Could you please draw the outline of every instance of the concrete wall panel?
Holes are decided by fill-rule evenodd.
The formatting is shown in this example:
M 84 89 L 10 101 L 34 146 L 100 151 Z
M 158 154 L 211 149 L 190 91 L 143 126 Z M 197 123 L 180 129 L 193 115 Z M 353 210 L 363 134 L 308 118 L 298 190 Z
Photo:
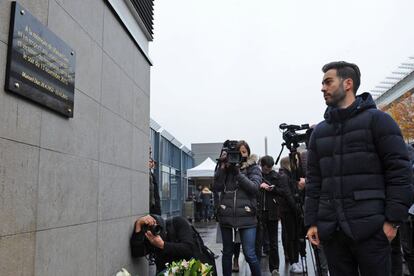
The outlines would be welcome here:
M 132 215 L 136 216 L 144 212 L 149 212 L 149 177 L 148 173 L 138 172 L 132 172 L 132 179 L 131 199 L 132 207 Z
M 134 71 L 133 79 L 138 86 L 149 96 L 150 94 L 150 65 L 143 55 L 140 53 L 138 49 L 136 49 L 136 53 L 134 55 Z
M 99 117 L 100 107 L 98 103 L 79 91 L 76 91 L 75 100 L 74 117 L 70 119 L 60 116 L 53 112 L 45 111 L 42 116 L 42 123 L 41 146 L 45 148 L 97 160 L 99 156 Z
M 131 216 L 131 170 L 119 167 L 105 164 L 101 164 L 100 169 L 99 192 L 99 220 L 105 220 L 128 216 Z
M 100 131 L 100 136 L 99 140 L 100 146 L 100 159 L 105 162 L 129 168 L 131 166 L 133 129 L 131 124 L 105 108 L 101 108 Z
M 0 220 L 1 224 L 0 231 L 0 236 L 8 235 L 36 230 L 35 229 L 37 190 L 38 161 L 39 157 L 39 149 L 34 147 L 7 140 L 0 139 Z
M 133 99 L 134 89 L 134 83 L 114 61 L 105 54 L 104 53 L 103 64 L 102 94 L 102 104 L 115 113 L 118 114 L 129 122 L 133 122 L 133 111 L 134 103 Z
M 97 223 L 91 223 L 68 227 L 52 229 L 44 231 L 40 231 L 36 233 L 36 250 L 35 269 L 36 275 L 47 276 L 52 276 L 97 275 L 96 270 L 96 263 L 97 257 L 96 253 L 97 243 Z
M 36 106 L 31 102 L 16 95 L 4 92 L 0 93 L 0 117 L 2 121 L 0 125 L 0 137 L 39 146 L 40 136 L 40 132 L 41 112 L 38 106 Z M 7 51 L 7 45 L 1 42 L 0 43 L 0 83 L 5 84 L 5 75 Z
M 35 245 L 35 233 L 34 232 L 30 233 L 14 235 L 10 236 L 0 237 L 0 275 L 9 275 L 30 276 L 34 276 L 34 267 Z
M 82 26 L 91 37 L 100 45 L 102 45 L 103 19 L 104 9 L 105 6 L 104 1 L 90 0 L 86 1 L 82 0 L 57 0 L 58 3 L 75 19 L 78 24 Z
M 139 129 L 134 127 L 133 129 L 132 152 L 132 168 L 139 171 L 147 173 L 148 169 L 149 147 L 150 143 L 149 140 L 149 136 L 148 134 L 143 132 Z
M 19 4 L 25 8 L 41 22 L 46 25 L 48 17 L 48 4 L 49 0 L 35 0 L 37 1 L 29 0 L 18 0 Z M 11 6 L 11 0 L 2 0 L 0 3 L 0 41 L 7 43 L 8 39 L 9 29 L 10 18 Z
M 117 64 L 121 67 L 128 76 L 132 79 L 134 78 L 134 55 L 137 51 L 134 51 L 136 47 L 129 36 L 125 31 L 123 27 L 118 23 L 117 19 L 113 16 L 111 11 L 106 6 L 105 10 L 104 23 L 103 46 L 104 51 L 114 59 Z
M 133 121 L 134 125 L 146 133 L 149 132 L 149 125 L 150 117 L 149 119 L 150 109 L 150 100 L 149 96 L 144 93 L 140 88 L 136 87 L 134 92 L 135 92 L 132 96 L 134 106 L 133 107 Z
M 133 268 L 136 269 L 132 264 L 133 262 L 130 251 L 129 242 L 133 229 L 133 224 L 136 219 L 126 218 L 101 222 L 98 227 L 98 275 L 103 276 L 112 276 L 123 267 L 129 269 Z M 141 274 L 137 274 L 139 271 L 129 270 L 132 275 L 145 275 L 147 274 L 141 272 L 145 271 L 142 267 L 140 273 Z M 142 263 L 144 262 L 139 260 L 137 261 Z
M 99 102 L 100 101 L 101 85 L 102 57 L 102 50 L 99 46 L 85 31 L 62 7 L 53 0 L 50 0 L 49 17 L 48 27 L 54 32 L 75 50 L 76 54 L 76 62 L 75 87 Z M 82 1 L 86 3 L 93 2 L 103 2 L 101 1 Z M 75 107 L 75 114 L 76 112 L 76 105 Z
M 45 229 L 59 227 L 96 221 L 97 215 L 98 179 L 99 179 L 98 166 L 98 162 L 96 161 L 74 157 L 46 150 L 41 150 L 40 157 L 39 189 L 38 208 L 38 217 L 37 221 L 38 229 Z

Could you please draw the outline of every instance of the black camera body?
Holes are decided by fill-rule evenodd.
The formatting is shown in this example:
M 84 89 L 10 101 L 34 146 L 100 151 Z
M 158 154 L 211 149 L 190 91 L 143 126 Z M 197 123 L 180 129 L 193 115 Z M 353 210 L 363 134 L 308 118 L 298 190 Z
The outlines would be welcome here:
M 145 232 L 149 231 L 154 235 L 156 236 L 161 234 L 163 229 L 161 225 L 157 225 L 157 224 L 155 225 L 144 225 L 142 228 L 142 230 L 145 234 Z
M 237 165 L 241 163 L 242 159 L 241 155 L 238 149 L 237 148 L 238 141 L 234 140 L 228 140 L 223 143 L 222 153 L 224 150 L 227 154 L 225 160 L 223 160 L 224 162 L 229 164 L 232 165 Z
M 300 142 L 301 143 L 305 143 L 307 145 L 313 129 L 309 127 L 309 124 L 295 125 L 288 125 L 284 123 L 279 126 L 279 128 L 284 131 L 283 132 L 283 136 L 282 137 L 285 142 L 286 146 L 290 149 L 299 147 Z M 297 132 L 302 130 L 306 130 L 305 134 Z

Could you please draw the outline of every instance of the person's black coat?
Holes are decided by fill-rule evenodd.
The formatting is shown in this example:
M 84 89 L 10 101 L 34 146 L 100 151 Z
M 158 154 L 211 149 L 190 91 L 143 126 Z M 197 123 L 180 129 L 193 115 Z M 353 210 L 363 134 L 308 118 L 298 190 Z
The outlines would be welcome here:
M 276 172 L 272 170 L 269 174 L 262 174 L 263 181 L 270 185 L 274 185 L 274 187 L 271 191 L 267 191 L 263 189 L 260 189 L 258 200 L 258 207 L 259 211 L 267 211 L 268 218 L 266 219 L 273 220 L 278 220 L 278 218 L 280 207 L 284 208 L 288 208 L 293 211 L 295 210 L 295 204 L 293 196 L 289 187 L 289 182 L 288 178 L 285 174 Z
M 348 236 L 357 241 L 364 240 L 382 228 L 384 221 L 399 223 L 403 221 L 407 215 L 407 210 L 411 203 L 411 194 L 410 185 L 411 173 L 407 150 L 399 128 L 392 118 L 384 112 L 377 110 L 374 102 L 370 94 L 364 93 L 356 98 L 355 102 L 346 109 L 328 107 L 325 113 L 325 121 L 318 124 L 311 135 L 308 152 L 308 157 L 305 212 L 305 225 L 310 226 L 317 225 L 319 237 L 323 240 L 328 238 L 333 232 L 339 228 Z
M 185 218 L 177 216 L 178 217 L 168 218 L 165 228 L 174 227 L 174 231 L 168 231 L 161 235 L 164 241 L 164 249 L 159 249 L 152 246 L 146 238 L 143 231 L 136 233 L 135 230 L 135 226 L 130 241 L 131 253 L 132 257 L 142 257 L 151 253 L 155 253 L 155 261 L 157 268 L 157 272 L 159 272 L 166 268 L 165 263 L 172 263 L 172 261 L 178 261 L 184 259 L 189 260 L 194 257 L 196 246 L 192 228 Z M 174 237 L 169 236 L 169 232 L 174 233 Z M 173 220 L 170 224 L 168 220 Z
M 414 144 L 408 144 L 407 146 L 409 157 L 411 164 L 411 168 L 413 173 L 412 178 L 412 182 L 411 182 L 414 187 Z
M 154 191 L 155 203 L 152 207 L 150 203 L 150 213 L 153 214 L 161 215 L 161 207 L 159 191 L 158 183 L 156 178 L 154 174 L 155 173 L 149 172 L 150 176 L 150 182 L 151 180 L 154 187 Z
M 225 227 L 238 228 L 247 228 L 256 227 L 257 223 L 256 213 L 257 203 L 257 195 L 262 178 L 261 170 L 256 163 L 256 158 L 253 154 L 241 166 L 240 172 L 234 174 L 232 170 L 218 168 L 215 173 L 213 188 L 214 192 L 221 192 L 220 200 L 217 212 L 218 220 L 221 225 Z

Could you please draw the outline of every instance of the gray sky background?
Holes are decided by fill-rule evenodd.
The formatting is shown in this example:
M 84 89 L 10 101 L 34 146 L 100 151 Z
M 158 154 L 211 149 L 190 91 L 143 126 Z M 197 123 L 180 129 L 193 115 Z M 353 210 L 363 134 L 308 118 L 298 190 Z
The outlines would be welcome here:
M 414 0 L 307 1 L 303 0 L 156 0 L 155 5 L 155 37 L 150 46 L 150 56 L 153 62 L 151 73 L 151 117 L 190 149 L 191 143 L 222 142 L 227 139 L 244 139 L 249 143 L 253 153 L 264 155 L 264 136 L 268 137 L 269 154 L 276 156 L 281 148 L 282 139 L 278 127 L 282 122 L 298 124 L 307 123 L 313 124 L 321 121 L 326 107 L 320 90 L 322 75 L 321 68 L 325 63 L 335 60 L 344 60 L 356 63 L 361 68 L 362 78 L 359 93 L 372 89 L 394 71 L 399 64 L 414 55 L 414 41 L 412 13 L 414 9 Z

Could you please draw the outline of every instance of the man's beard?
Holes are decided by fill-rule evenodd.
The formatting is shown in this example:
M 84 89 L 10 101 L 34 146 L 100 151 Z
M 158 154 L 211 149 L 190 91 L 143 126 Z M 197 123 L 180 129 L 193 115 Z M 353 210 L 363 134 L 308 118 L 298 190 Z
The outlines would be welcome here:
M 329 106 L 334 107 L 338 107 L 338 104 L 344 100 L 346 96 L 346 93 L 343 86 L 343 83 L 341 83 L 341 84 L 335 92 L 331 95 L 331 99 L 330 100 L 326 100 L 326 104 Z

